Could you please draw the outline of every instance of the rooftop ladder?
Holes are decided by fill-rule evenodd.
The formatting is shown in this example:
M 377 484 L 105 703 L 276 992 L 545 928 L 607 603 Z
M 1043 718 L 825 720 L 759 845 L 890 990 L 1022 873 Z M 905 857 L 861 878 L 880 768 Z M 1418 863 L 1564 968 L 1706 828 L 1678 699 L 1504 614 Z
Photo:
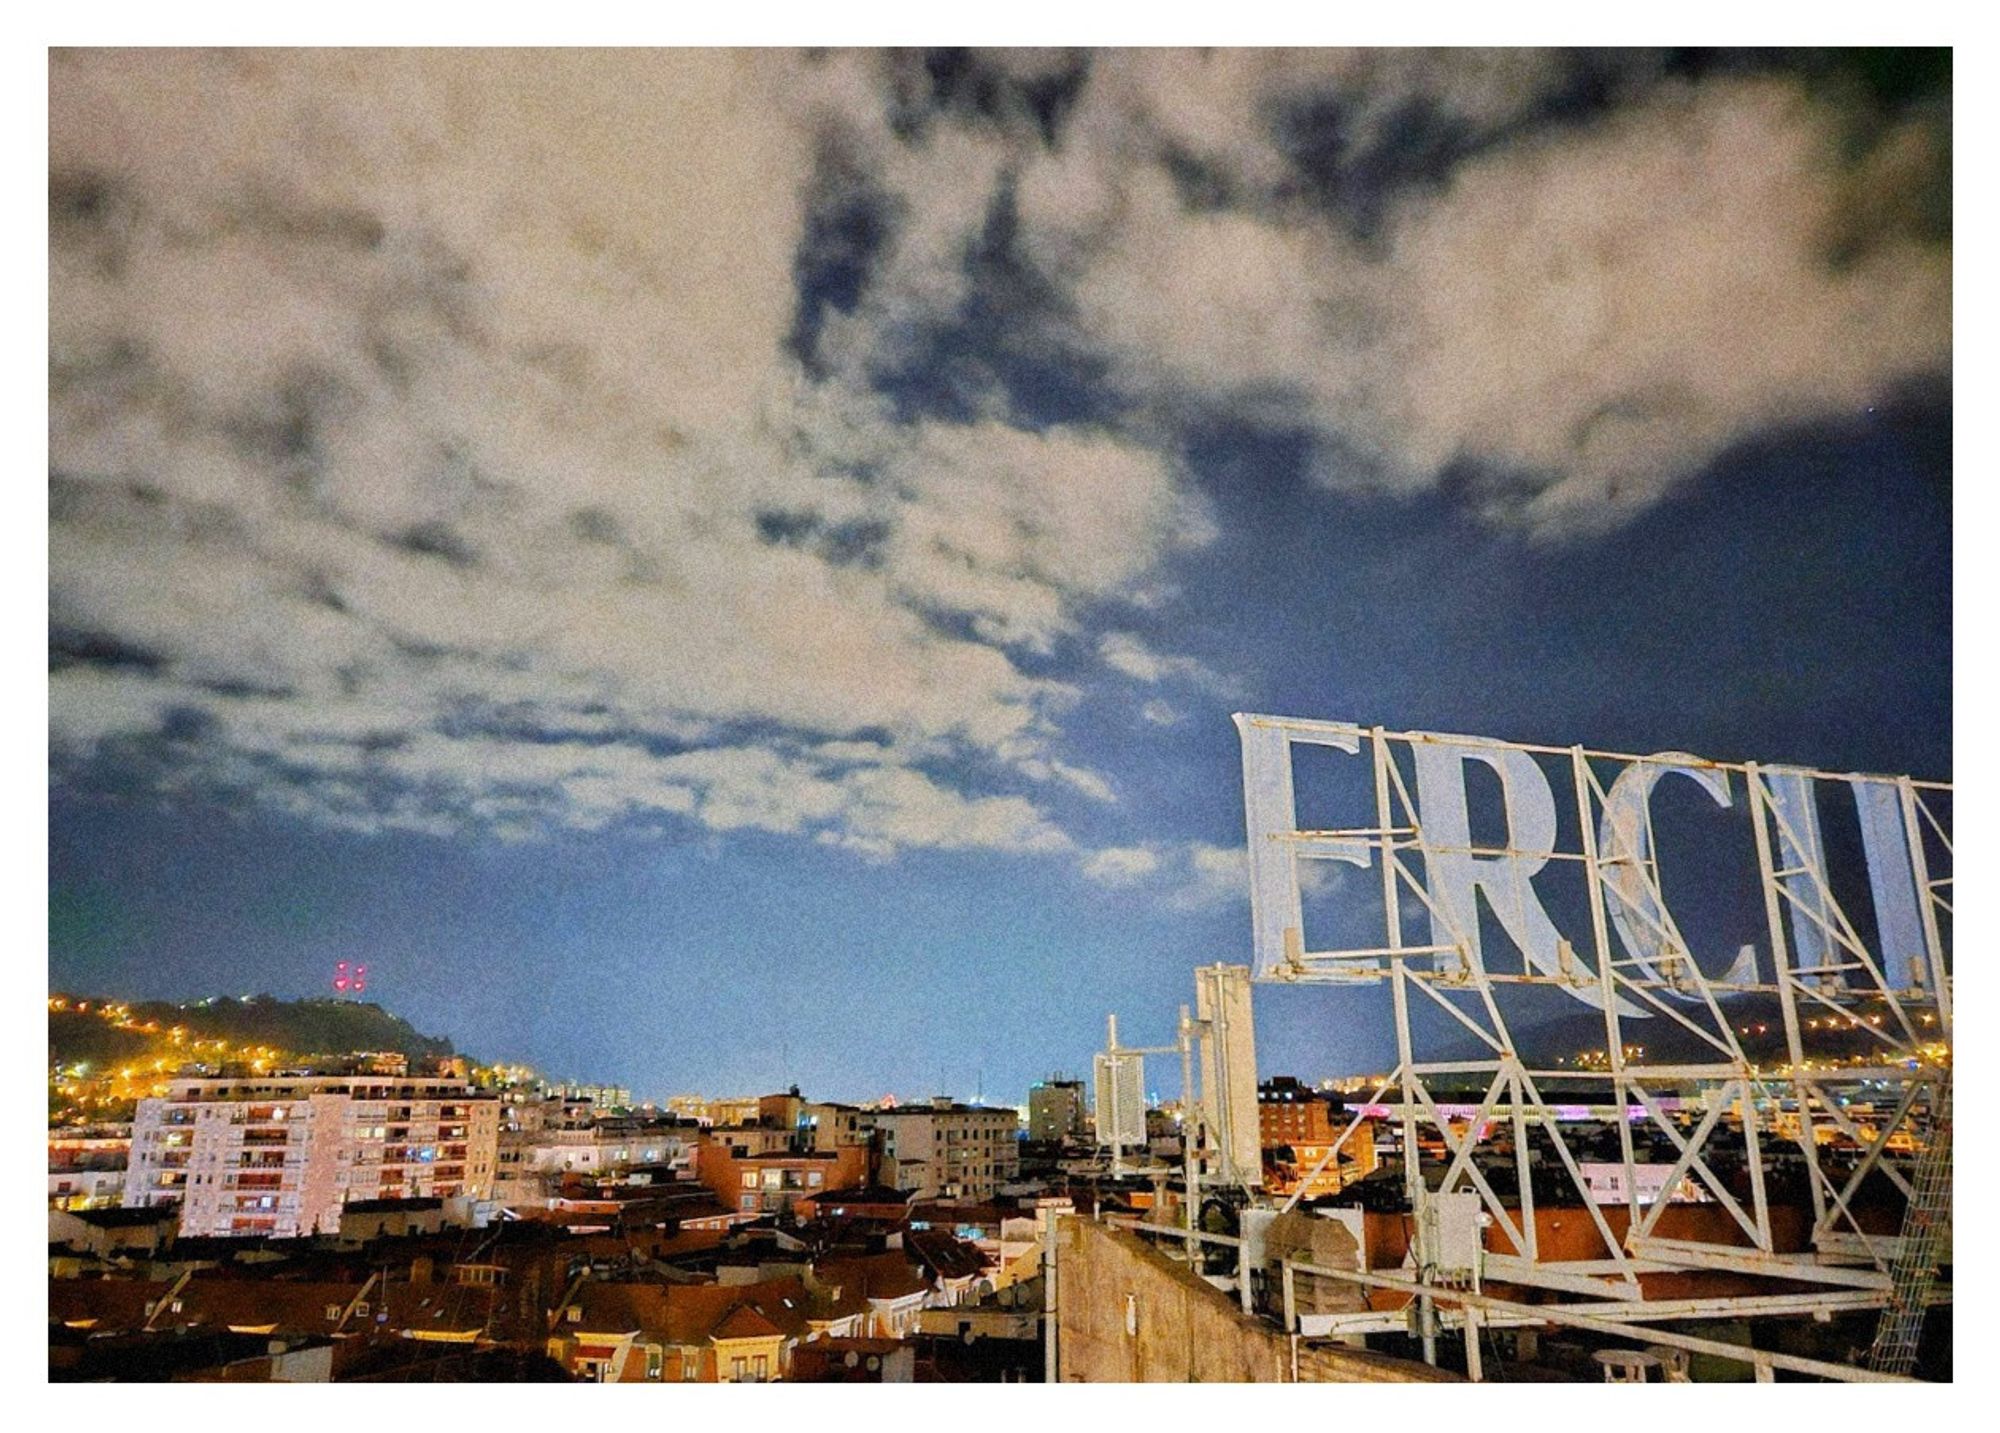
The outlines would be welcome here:
M 1934 1107 L 1929 1141 L 1917 1160 L 1911 1180 L 1912 1193 L 1904 1214 L 1899 1248 L 1891 1270 L 1890 1299 L 1881 1316 L 1869 1355 L 1869 1367 L 1878 1372 L 1909 1375 L 1914 1367 L 1925 1314 L 1937 1279 L 1939 1255 L 1950 1230 L 1952 1157 L 1951 1078 L 1947 1072 L 1934 1088 Z

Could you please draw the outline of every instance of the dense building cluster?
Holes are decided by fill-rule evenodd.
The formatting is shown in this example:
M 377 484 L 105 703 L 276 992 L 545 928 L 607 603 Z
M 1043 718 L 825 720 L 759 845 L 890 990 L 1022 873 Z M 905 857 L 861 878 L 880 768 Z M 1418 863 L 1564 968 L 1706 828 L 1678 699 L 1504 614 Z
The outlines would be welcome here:
M 469 1069 L 463 1059 L 361 1052 L 294 1066 L 184 1069 L 135 1102 L 132 1123 L 51 1123 L 49 1150 L 51 1376 L 60 1378 L 345 1381 L 538 1379 L 629 1382 L 1026 1380 L 1044 1377 L 1045 1219 L 1072 1213 L 1140 1228 L 1180 1223 L 1182 1160 L 1201 1156 L 1198 1116 L 1172 1103 L 1146 1110 L 1144 1147 L 1101 1148 L 1082 1081 L 1054 1076 L 1034 1084 L 1020 1109 L 934 1099 L 861 1105 L 811 1099 L 796 1088 L 759 1096 L 636 1102 L 624 1088 L 543 1082 L 525 1069 Z M 1255 1086 L 1263 1200 L 1286 1209 L 1263 1242 L 1366 1268 L 1399 1268 L 1406 1251 L 1402 1123 L 1391 1106 L 1282 1075 Z M 1578 1197 L 1616 1221 L 1629 1206 L 1675 1205 L 1665 1228 L 1713 1232 L 1727 1214 L 1694 1179 L 1674 1174 L 1673 1150 L 1649 1147 L 1628 1190 L 1617 1116 L 1601 1090 L 1548 1110 L 1580 1152 L 1576 1182 L 1557 1175 L 1544 1137 L 1516 1152 L 1499 1128 L 1478 1168 L 1504 1195 L 1523 1171 L 1537 1183 L 1543 1249 L 1591 1258 L 1590 1219 L 1559 1206 Z M 1302 1274 L 1293 1281 L 1293 1313 L 1367 1319 L 1347 1287 Z M 1456 1138 L 1491 1123 L 1474 1090 L 1437 1106 Z M 1440 1134 L 1420 1132 L 1414 1156 L 1434 1174 L 1454 1153 Z M 1233 1234 L 1236 1205 L 1203 1206 L 1203 1231 Z M 1683 1126 L 1704 1110 L 1668 1094 L 1662 1102 Z M 1263 1270 L 1258 1308 L 1278 1297 L 1276 1277 Z
M 1038 1376 L 1040 1211 L 1074 1207 L 1056 1182 L 1021 1180 L 1020 1111 L 947 1100 L 870 1107 L 809 1100 L 795 1088 L 767 1096 L 636 1104 L 622 1087 L 544 1084 L 525 1071 L 467 1072 L 463 1061 L 356 1055 L 294 1069 L 183 1073 L 137 1101 L 132 1123 L 50 1128 L 51 1371 L 56 1377 L 277 1379 L 558 1378 L 621 1382 L 884 1381 Z

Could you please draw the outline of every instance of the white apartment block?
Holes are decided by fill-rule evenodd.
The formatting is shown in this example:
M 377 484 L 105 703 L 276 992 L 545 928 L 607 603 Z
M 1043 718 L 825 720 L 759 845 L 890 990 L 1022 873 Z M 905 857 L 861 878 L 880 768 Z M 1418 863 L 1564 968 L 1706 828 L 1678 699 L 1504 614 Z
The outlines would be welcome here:
M 562 1096 L 567 1100 L 589 1102 L 596 1113 L 608 1113 L 627 1110 L 633 1106 L 630 1088 L 591 1084 L 568 1084 L 562 1087 Z
M 546 1207 L 564 1174 L 604 1175 L 636 1166 L 689 1166 L 702 1127 L 681 1118 L 594 1115 L 592 1106 L 558 1098 L 535 1100 L 503 1100 L 497 1153 L 494 1198 L 507 1207 Z
M 498 1100 L 475 1094 L 463 1079 L 364 1075 L 180 1078 L 165 1097 L 139 1101 L 123 1202 L 127 1207 L 179 1203 L 183 1236 L 298 1236 L 339 1231 L 341 1206 L 351 1200 L 429 1197 L 489 1199 L 495 1177 Z
M 884 1133 L 885 1183 L 892 1169 L 894 1186 L 919 1199 L 992 1199 L 1000 1185 L 1015 1180 L 1019 1168 L 1018 1113 L 1015 1109 L 960 1105 L 939 1097 L 926 1106 L 906 1106 L 869 1112 L 874 1125 Z
M 501 1138 L 502 1164 L 511 1172 L 539 1175 L 573 1173 L 600 1175 L 638 1166 L 687 1164 L 691 1140 L 676 1128 L 614 1122 L 601 1127 L 504 1131 Z

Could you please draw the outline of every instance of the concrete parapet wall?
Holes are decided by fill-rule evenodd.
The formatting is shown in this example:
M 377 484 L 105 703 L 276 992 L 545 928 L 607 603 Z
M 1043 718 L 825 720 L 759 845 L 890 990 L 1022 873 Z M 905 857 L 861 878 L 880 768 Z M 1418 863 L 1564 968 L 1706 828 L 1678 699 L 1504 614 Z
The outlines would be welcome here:
M 1234 1298 L 1149 1246 L 1141 1236 L 1074 1215 L 1057 1221 L 1058 1374 L 1063 1382 L 1294 1382 L 1292 1338 L 1266 1321 L 1244 1314 Z M 1418 1363 L 1340 1347 L 1317 1345 L 1299 1348 L 1297 1382 L 1458 1382 L 1457 1376 Z

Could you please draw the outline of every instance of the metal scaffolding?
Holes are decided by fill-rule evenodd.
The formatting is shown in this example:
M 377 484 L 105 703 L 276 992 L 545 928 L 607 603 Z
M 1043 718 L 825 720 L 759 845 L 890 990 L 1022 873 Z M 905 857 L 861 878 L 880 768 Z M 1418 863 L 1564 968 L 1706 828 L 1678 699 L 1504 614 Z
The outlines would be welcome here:
M 1441 1263 L 1440 1198 L 1469 1191 L 1489 1225 L 1484 1277 L 1558 1294 L 1576 1317 L 1649 1337 L 1641 1274 L 1716 1271 L 1774 1280 L 1764 1293 L 1691 1301 L 1675 1318 L 1719 1318 L 1886 1308 L 1875 1368 L 1906 1372 L 1949 1224 L 1951 786 L 1938 782 L 1704 760 L 1678 753 L 1644 756 L 1240 714 L 1258 981 L 1390 986 L 1397 1062 L 1374 1096 L 1400 1128 L 1405 1186 L 1414 1221 L 1415 1298 L 1427 1354 L 1434 1356 L 1440 1304 L 1466 1309 L 1463 1272 Z M 1669 907 L 1652 813 L 1652 789 L 1667 775 L 1696 782 L 1719 808 L 1743 795 L 1764 909 L 1763 946 L 1697 960 Z M 1303 918 L 1315 860 L 1371 869 L 1379 885 L 1381 939 L 1316 948 Z M 1601 1011 L 1605 1067 L 1587 1071 L 1524 1055 L 1509 1016 L 1554 989 Z M 1623 1177 L 1621 1230 L 1593 1197 L 1557 1109 L 1579 1082 L 1610 1087 Z M 1353 823 L 1301 827 L 1294 790 L 1294 748 L 1328 748 L 1367 763 L 1373 813 Z M 1594 1224 L 1608 1258 L 1560 1262 L 1543 1258 L 1530 1147 L 1551 1152 Z M 1851 798 L 1867 855 L 1873 940 L 1842 910 L 1818 815 L 1822 792 Z M 1498 777 L 1507 838 L 1496 846 L 1472 840 L 1465 770 L 1480 765 Z M 1724 1237 L 1668 1237 L 1661 1224 L 1678 1189 L 1728 1216 Z M 1754 1060 L 1729 1009 L 1749 999 L 1775 1008 L 1785 1053 Z M 1802 1169 L 1811 1225 L 1802 1241 L 1780 1235 L 1773 1168 Z M 1885 1179 L 1910 1206 L 1899 1236 L 1862 1217 L 1858 1196 L 1873 1179 Z M 1640 1136 L 1672 1152 L 1666 1176 L 1642 1187 Z M 1666 1025 L 1695 1056 L 1646 1059 L 1647 1034 Z M 1515 1198 L 1504 1201 L 1489 1178 L 1500 1142 L 1511 1143 Z M 1572 883 L 1563 933 L 1534 881 Z M 1481 938 L 1481 902 L 1515 949 Z M 1558 840 L 1557 798 L 1567 784 L 1574 828 Z M 1358 1115 L 1312 1174 L 1357 1134 Z M 1441 1173 L 1427 1173 L 1420 1149 L 1440 1150 Z M 1475 1107 L 1446 1109 L 1469 1082 Z M 1858 1038 L 1872 1053 L 1840 1052 Z

